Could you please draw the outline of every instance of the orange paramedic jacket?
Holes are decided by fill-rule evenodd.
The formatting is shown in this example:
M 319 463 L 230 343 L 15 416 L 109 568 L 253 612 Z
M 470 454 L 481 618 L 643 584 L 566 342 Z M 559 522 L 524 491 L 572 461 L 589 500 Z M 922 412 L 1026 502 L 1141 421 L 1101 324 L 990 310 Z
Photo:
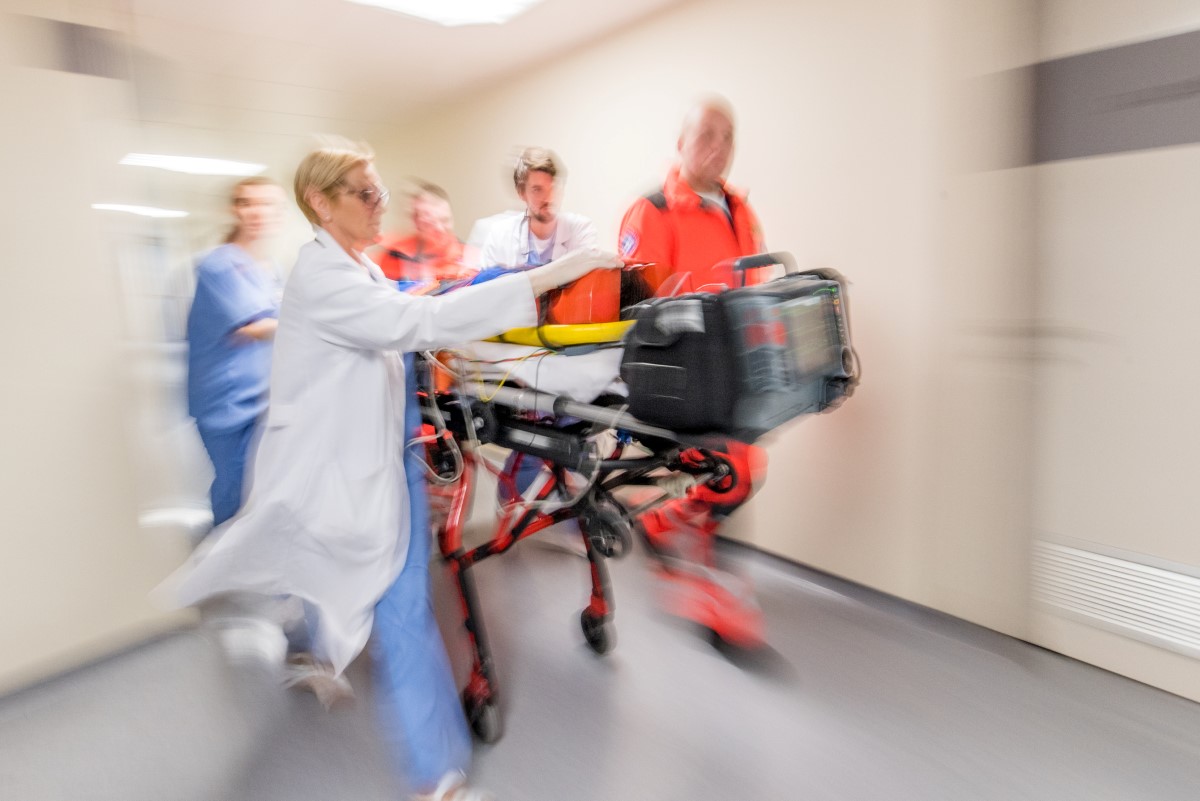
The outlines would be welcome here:
M 448 237 L 445 242 L 434 244 L 426 242 L 415 233 L 382 245 L 383 251 L 376 260 L 386 277 L 392 280 L 443 281 L 467 277 L 474 271 L 461 265 L 464 249 L 462 243 L 452 237 Z
M 677 164 L 669 172 L 661 191 L 638 199 L 626 213 L 621 224 L 619 245 L 621 254 L 627 261 L 654 263 L 641 271 L 651 293 L 655 293 L 671 274 L 686 272 L 695 273 L 694 285 L 708 283 L 701 277 L 717 263 L 732 258 L 760 253 L 764 250 L 759 222 L 743 195 L 723 185 L 732 218 L 732 222 L 719 207 L 701 198 L 680 176 Z M 746 284 L 755 284 L 764 280 L 762 268 L 747 271 Z

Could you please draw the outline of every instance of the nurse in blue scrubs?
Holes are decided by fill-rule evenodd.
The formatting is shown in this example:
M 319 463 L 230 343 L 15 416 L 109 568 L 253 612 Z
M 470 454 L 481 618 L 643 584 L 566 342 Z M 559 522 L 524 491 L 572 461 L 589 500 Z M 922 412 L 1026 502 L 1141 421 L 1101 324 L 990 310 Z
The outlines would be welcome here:
M 257 422 L 266 410 L 272 346 L 281 294 L 281 280 L 268 254 L 269 241 L 279 226 L 284 195 L 280 187 L 267 178 L 255 177 L 238 182 L 230 195 L 236 223 L 226 242 L 201 258 L 196 270 L 196 291 L 187 321 L 188 359 L 188 406 L 214 468 L 215 477 L 210 491 L 214 528 L 232 517 L 241 506 L 245 464 Z

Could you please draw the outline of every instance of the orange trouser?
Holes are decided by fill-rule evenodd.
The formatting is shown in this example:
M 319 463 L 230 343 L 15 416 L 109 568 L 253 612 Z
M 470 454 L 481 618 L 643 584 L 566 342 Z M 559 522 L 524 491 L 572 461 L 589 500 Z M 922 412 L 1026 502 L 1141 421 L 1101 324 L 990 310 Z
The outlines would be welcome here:
M 710 449 L 710 453 L 728 465 L 728 474 L 691 487 L 685 496 L 671 500 L 643 514 L 638 521 L 652 547 L 665 553 L 675 553 L 693 561 L 711 563 L 712 542 L 722 521 L 750 498 L 765 476 L 766 468 L 766 454 L 761 448 L 728 439 L 722 445 L 720 450 Z M 707 456 L 697 449 L 688 449 L 681 454 L 681 460 L 687 463 L 700 464 Z

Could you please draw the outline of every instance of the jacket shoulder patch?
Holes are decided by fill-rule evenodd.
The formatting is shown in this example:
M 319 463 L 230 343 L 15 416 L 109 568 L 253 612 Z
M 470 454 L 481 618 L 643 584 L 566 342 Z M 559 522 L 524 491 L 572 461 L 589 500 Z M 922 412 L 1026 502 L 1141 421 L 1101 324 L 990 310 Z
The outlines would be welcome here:
M 622 256 L 628 258 L 635 252 L 639 243 L 639 238 L 636 231 L 631 228 L 627 227 L 622 231 L 620 238 L 620 252 Z

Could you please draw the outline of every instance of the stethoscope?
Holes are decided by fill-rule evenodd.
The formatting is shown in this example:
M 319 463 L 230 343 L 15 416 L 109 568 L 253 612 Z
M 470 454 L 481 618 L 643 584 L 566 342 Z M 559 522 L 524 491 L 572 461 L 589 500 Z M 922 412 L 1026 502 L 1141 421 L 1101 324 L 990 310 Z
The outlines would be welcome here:
M 542 266 L 552 260 L 554 248 L 557 242 L 557 236 L 558 230 L 556 225 L 554 237 L 550 241 L 547 250 L 539 253 L 536 248 L 530 225 L 530 217 L 527 209 L 518 228 L 518 236 L 524 244 L 522 255 L 524 266 L 528 268 Z M 522 225 L 525 230 L 525 236 L 521 238 L 520 233 Z

